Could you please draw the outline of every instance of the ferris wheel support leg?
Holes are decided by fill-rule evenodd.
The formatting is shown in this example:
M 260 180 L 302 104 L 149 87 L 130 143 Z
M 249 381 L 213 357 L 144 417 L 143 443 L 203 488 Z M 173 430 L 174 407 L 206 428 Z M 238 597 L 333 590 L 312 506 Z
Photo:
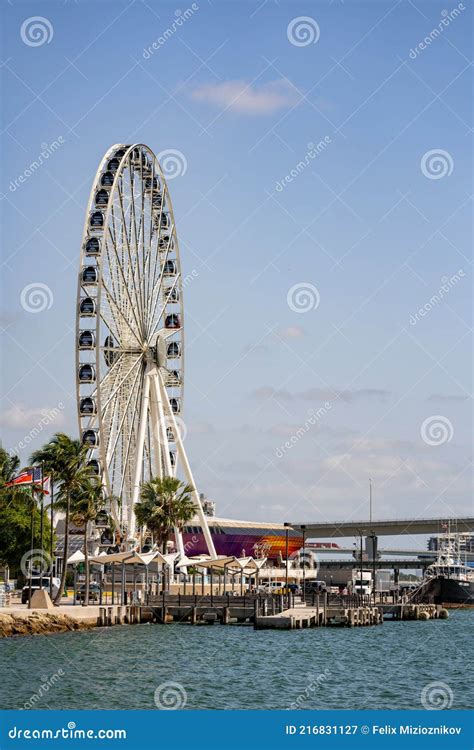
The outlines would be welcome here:
M 161 392 L 162 398 L 167 416 L 169 417 L 175 438 L 179 456 L 188 482 L 193 488 L 193 497 L 196 507 L 197 514 L 199 518 L 205 539 L 209 554 L 212 558 L 216 558 L 217 554 L 215 548 L 209 528 L 206 517 L 203 511 L 199 495 L 196 488 L 190 465 L 185 452 L 180 432 L 177 426 L 174 414 L 171 408 L 163 381 L 160 372 L 157 373 L 158 386 Z
M 132 498 L 131 504 L 128 509 L 128 539 L 133 540 L 135 536 L 136 521 L 134 511 L 135 505 L 138 501 L 142 474 L 145 437 L 147 422 L 147 415 L 149 406 L 150 386 L 150 377 L 149 372 L 145 372 L 143 391 L 137 442 L 135 470 Z
M 159 419 L 157 395 L 155 377 L 151 376 L 150 387 L 150 407 L 152 422 L 152 436 L 155 461 L 154 471 L 156 476 L 161 479 L 163 476 L 163 465 L 162 442 Z
M 152 383 L 151 387 L 152 391 L 152 400 L 155 399 L 158 415 L 158 422 L 156 423 L 158 428 L 158 439 L 163 451 L 164 467 L 166 476 L 174 476 L 173 468 L 171 465 L 169 446 L 167 435 L 167 426 L 165 420 L 163 405 L 163 397 L 160 389 L 159 376 L 158 372 L 155 368 L 152 374 Z M 176 544 L 181 559 L 185 555 L 182 535 L 179 529 L 175 527 L 174 531 Z

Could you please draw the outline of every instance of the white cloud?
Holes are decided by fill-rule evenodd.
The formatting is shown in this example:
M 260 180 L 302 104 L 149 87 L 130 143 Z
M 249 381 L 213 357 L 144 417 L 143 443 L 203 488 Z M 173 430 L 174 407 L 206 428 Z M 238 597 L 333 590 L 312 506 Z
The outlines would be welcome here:
M 16 429 L 26 429 L 35 427 L 40 423 L 53 423 L 58 424 L 62 423 L 62 411 L 64 407 L 60 404 L 53 407 L 28 408 L 20 403 L 5 410 L 0 413 L 0 426 Z
M 242 114 L 259 115 L 265 115 L 272 114 L 280 110 L 290 108 L 299 102 L 302 98 L 294 86 L 285 78 L 262 84 L 253 84 L 243 80 L 235 80 L 206 84 L 194 89 L 190 94 L 193 99 L 211 104 L 224 110 L 228 109 Z
M 347 403 L 359 400 L 374 399 L 385 400 L 391 395 L 390 391 L 382 389 L 369 388 L 350 390 L 339 390 L 336 388 L 312 388 L 305 391 L 297 392 L 292 393 L 285 389 L 276 389 L 271 386 L 262 386 L 254 391 L 251 395 L 255 398 L 262 401 L 271 398 L 288 401 L 297 399 L 309 401 L 326 401 L 333 402 L 337 399 Z
M 277 336 L 282 339 L 289 339 L 300 338 L 306 335 L 304 329 L 300 326 L 295 325 L 293 326 L 289 326 L 283 327 L 277 330 L 276 333 Z
M 427 402 L 455 403 L 459 402 L 463 402 L 469 399 L 469 396 L 460 394 L 442 394 L 436 393 L 431 395 L 427 398 Z

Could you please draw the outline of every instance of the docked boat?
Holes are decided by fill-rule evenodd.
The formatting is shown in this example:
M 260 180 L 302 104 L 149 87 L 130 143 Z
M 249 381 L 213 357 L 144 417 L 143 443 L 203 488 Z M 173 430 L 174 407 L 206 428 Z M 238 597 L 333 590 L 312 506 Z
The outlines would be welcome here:
M 442 604 L 474 604 L 474 570 L 466 564 L 462 562 L 460 550 L 460 538 L 447 537 L 441 543 L 436 561 L 426 569 L 423 581 L 416 593 L 419 600 L 429 603 Z

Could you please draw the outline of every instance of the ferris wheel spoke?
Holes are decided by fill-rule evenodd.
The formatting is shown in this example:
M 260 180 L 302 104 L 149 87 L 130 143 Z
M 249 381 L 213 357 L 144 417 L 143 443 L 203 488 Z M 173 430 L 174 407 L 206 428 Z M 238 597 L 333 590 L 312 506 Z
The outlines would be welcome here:
M 151 181 L 150 185 L 151 203 L 148 214 L 149 214 L 149 219 L 148 252 L 150 257 L 154 258 L 155 265 L 153 269 L 153 276 L 154 276 L 156 265 L 159 261 L 158 239 L 156 239 L 156 246 L 153 252 L 153 198 L 155 191 L 154 183 L 156 178 L 157 184 L 157 192 L 159 192 L 159 185 L 155 170 L 155 163 L 153 159 L 152 168 Z M 149 300 L 150 286 L 150 280 L 152 276 L 151 271 L 151 265 L 146 276 L 146 296 Z
M 156 308 L 162 288 L 166 263 L 168 260 L 173 235 L 170 231 L 170 235 L 164 258 L 162 264 L 157 264 L 157 267 L 160 267 L 160 272 L 158 280 L 153 279 L 156 290 L 151 296 L 150 307 L 147 317 L 147 330 L 148 332 L 153 324 L 153 318 L 155 314 Z
M 119 384 L 115 383 L 113 390 L 107 399 L 104 404 L 100 405 L 104 413 L 109 403 L 111 399 L 115 394 L 116 390 L 121 388 L 122 385 L 137 366 L 143 363 L 142 357 L 140 355 L 135 361 L 129 369 Z
M 124 424 L 128 415 L 131 402 L 135 393 L 135 406 L 141 389 L 136 387 L 138 386 L 141 373 L 140 369 L 136 374 L 133 381 L 125 406 L 122 417 L 118 426 L 117 433 L 114 443 L 110 451 L 111 455 L 114 455 L 116 451 L 118 441 L 123 433 Z
M 130 243 L 127 228 L 127 224 L 123 204 L 123 196 L 120 187 L 118 187 L 118 193 L 120 206 L 125 237 L 125 244 L 127 252 L 128 261 L 127 274 L 127 286 L 129 286 L 129 281 L 131 280 L 136 304 L 139 315 L 143 320 L 143 311 L 141 305 L 141 300 L 136 286 L 135 273 L 135 266 L 132 259 Z
M 137 342 L 141 348 L 141 341 L 139 337 L 126 317 L 120 309 L 113 296 L 111 292 L 108 288 L 104 281 L 102 283 L 103 288 L 106 293 L 109 304 L 112 303 L 114 308 L 120 316 L 122 321 L 124 322 L 134 338 Z M 111 311 L 111 313 L 113 318 L 116 323 L 118 331 L 120 330 L 115 317 Z M 119 341 L 122 341 L 122 336 L 119 336 Z
M 126 281 L 122 266 L 120 262 L 118 262 L 117 265 L 119 269 L 121 281 L 126 292 L 127 298 L 129 303 L 128 307 L 132 312 L 134 319 L 138 329 L 140 329 L 140 323 L 138 319 L 135 311 L 135 307 L 132 301 L 129 290 L 128 285 Z M 111 233 L 110 234 L 114 251 L 117 261 L 121 260 L 120 259 L 116 245 Z M 106 248 L 108 244 L 106 240 Z
M 134 171 L 129 164 L 129 170 L 131 174 L 130 184 L 131 188 L 130 218 L 131 226 L 130 234 L 132 237 L 132 228 L 133 228 L 135 251 L 135 268 L 138 273 L 138 280 L 140 280 L 141 271 L 140 270 L 140 262 L 139 243 L 137 231 L 136 212 L 135 206 Z M 138 281 L 139 291 L 140 293 L 140 281 Z M 139 296 L 140 303 L 142 302 L 140 294 Z
M 150 339 L 153 336 L 157 329 L 165 311 L 168 303 L 167 304 L 166 300 L 162 308 L 151 332 L 149 335 Z M 174 283 L 170 290 L 174 290 L 179 279 L 181 275 L 177 275 Z M 181 329 L 169 329 L 171 334 Z M 166 337 L 168 334 L 165 332 L 163 335 Z
M 132 414 L 134 418 L 129 426 L 128 435 L 128 441 L 126 436 L 126 432 L 123 433 L 124 437 L 124 443 L 126 443 L 126 454 L 127 464 L 129 468 L 128 477 L 122 476 L 121 492 L 123 492 L 123 486 L 126 478 L 128 480 L 129 486 L 129 490 L 132 491 L 133 481 L 133 469 L 134 471 L 133 460 L 136 454 L 137 442 L 136 427 L 139 423 L 141 408 L 141 404 L 144 393 L 144 387 L 142 387 L 135 402 Z

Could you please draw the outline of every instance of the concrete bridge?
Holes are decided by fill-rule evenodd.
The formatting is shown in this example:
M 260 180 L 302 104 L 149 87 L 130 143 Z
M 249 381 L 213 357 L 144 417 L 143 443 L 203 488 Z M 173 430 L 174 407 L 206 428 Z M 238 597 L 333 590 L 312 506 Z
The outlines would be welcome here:
M 364 519 L 360 520 L 315 522 L 289 522 L 285 524 L 288 528 L 304 532 L 307 539 L 322 539 L 338 537 L 370 536 L 374 534 L 378 536 L 417 535 L 426 535 L 444 533 L 449 527 L 452 533 L 465 533 L 474 532 L 474 517 L 446 518 L 423 518 L 380 520 L 370 520 Z

